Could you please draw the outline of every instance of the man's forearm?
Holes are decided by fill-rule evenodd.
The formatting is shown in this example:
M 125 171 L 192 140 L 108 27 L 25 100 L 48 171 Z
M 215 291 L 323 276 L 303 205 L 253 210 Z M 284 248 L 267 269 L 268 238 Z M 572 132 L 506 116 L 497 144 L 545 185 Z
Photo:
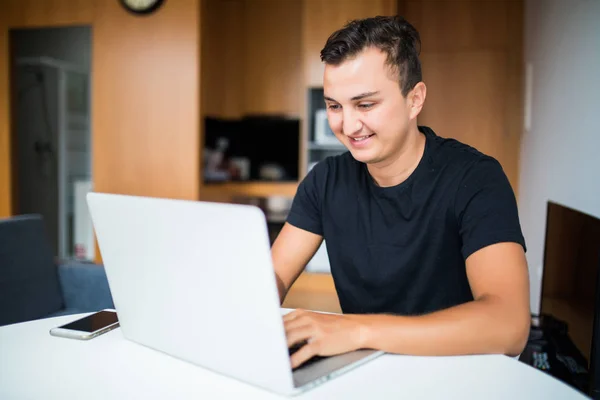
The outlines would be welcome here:
M 359 315 L 355 316 L 361 325 L 360 347 L 377 349 L 392 353 L 416 355 L 430 355 L 501 354 L 516 356 L 521 352 L 526 342 L 529 330 L 529 313 L 509 308 L 493 298 L 485 298 L 423 316 L 406 317 L 387 315 Z

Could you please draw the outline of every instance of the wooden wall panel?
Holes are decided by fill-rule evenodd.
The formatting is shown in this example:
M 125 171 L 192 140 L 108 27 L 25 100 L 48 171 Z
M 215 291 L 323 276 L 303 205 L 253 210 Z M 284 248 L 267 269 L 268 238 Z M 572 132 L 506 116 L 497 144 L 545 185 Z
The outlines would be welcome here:
M 202 60 L 201 64 L 202 86 L 201 108 L 204 115 L 208 116 L 228 118 L 240 118 L 244 112 L 244 68 L 245 64 L 244 55 L 244 0 L 204 0 L 203 4 L 202 31 Z
M 11 28 L 40 27 L 67 25 L 92 24 L 95 5 L 98 0 L 46 0 L 42 1 L 36 0 L 0 0 L 0 8 Z
M 518 181 L 520 164 L 521 140 L 524 129 L 524 89 L 525 85 L 524 78 L 524 4 L 522 0 L 507 2 L 507 38 L 505 50 L 506 58 L 506 93 L 504 97 L 504 110 L 505 132 L 503 144 L 503 154 L 501 161 L 515 193 L 518 198 Z
M 414 25 L 418 27 L 423 46 L 423 52 L 457 51 L 465 50 L 469 51 L 499 49 L 504 50 L 508 39 L 509 29 L 507 7 L 512 0 L 481 1 L 477 0 L 455 0 L 451 1 L 429 0 L 405 1 L 405 17 Z
M 206 83 L 202 88 L 202 107 L 204 115 L 231 118 L 237 118 L 246 114 L 273 114 L 300 115 L 302 75 L 301 52 L 301 0 L 292 0 L 285 2 L 274 0 L 206 0 L 204 4 L 205 12 L 203 23 L 202 77 Z
M 352 19 L 362 18 L 380 15 L 394 15 L 397 10 L 397 0 L 335 0 L 331 1 L 317 0 L 304 0 L 302 14 L 302 47 L 305 85 L 316 87 L 322 86 L 324 67 L 320 59 L 320 52 L 328 37 L 335 31 L 341 28 L 347 22 Z
M 8 33 L 8 19 L 10 15 L 4 9 L 0 9 L 0 219 L 12 215 L 12 174 L 11 155 L 10 114 L 9 65 L 8 56 L 9 52 Z M 5 7 L 4 2 L 1 7 Z
M 244 111 L 248 114 L 284 114 L 294 116 L 300 116 L 300 98 L 299 94 L 302 84 L 301 26 L 302 1 L 258 0 L 245 1 L 244 18 Z
M 92 116 L 93 178 L 95 191 L 197 200 L 199 180 L 199 34 L 200 30 L 199 19 L 200 7 L 199 0 L 167 1 L 158 13 L 147 18 L 140 18 L 125 12 L 116 1 L 98 1 L 94 24 L 92 56 L 93 62 L 93 93 Z
M 516 194 L 518 186 L 518 165 L 522 129 L 523 23 L 523 0 L 478 1 L 470 0 L 442 1 L 436 0 L 399 1 L 403 14 L 420 32 L 422 43 L 421 57 L 423 70 L 423 79 L 428 87 L 427 99 L 418 124 L 428 125 L 442 136 L 456 138 L 496 158 L 502 165 Z
M 0 218 L 12 215 L 12 178 L 13 172 L 11 162 L 11 135 L 10 131 L 11 121 L 10 109 L 9 60 L 9 30 L 15 28 L 28 28 L 52 26 L 92 24 L 93 19 L 95 0 L 0 0 Z
M 495 153 L 502 158 L 502 145 L 505 133 L 504 126 L 504 101 L 506 94 L 506 55 L 501 52 L 485 52 L 426 52 L 421 56 L 424 80 L 427 86 L 427 96 L 424 108 L 419 116 L 419 123 L 428 125 L 441 136 L 449 136 L 471 145 L 488 154 Z

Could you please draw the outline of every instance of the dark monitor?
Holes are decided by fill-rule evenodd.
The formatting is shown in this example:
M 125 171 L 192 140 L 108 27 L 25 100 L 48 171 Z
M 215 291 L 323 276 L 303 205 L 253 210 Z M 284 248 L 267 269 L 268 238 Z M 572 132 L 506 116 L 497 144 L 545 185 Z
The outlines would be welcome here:
M 600 382 L 594 375 L 599 359 L 597 355 L 600 351 L 600 319 L 598 315 L 600 308 L 599 272 L 600 268 L 600 218 L 552 202 L 548 202 L 547 212 L 543 278 L 541 296 L 541 314 L 550 316 L 566 324 L 568 336 L 580 354 L 585 360 L 590 379 L 588 392 L 597 398 L 596 392 L 600 392 L 596 387 Z

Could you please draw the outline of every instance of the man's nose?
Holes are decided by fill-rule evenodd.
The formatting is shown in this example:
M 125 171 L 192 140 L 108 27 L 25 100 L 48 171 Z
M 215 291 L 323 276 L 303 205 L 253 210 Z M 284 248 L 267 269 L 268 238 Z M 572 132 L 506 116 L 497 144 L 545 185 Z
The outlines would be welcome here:
M 349 111 L 345 111 L 343 115 L 343 122 L 342 127 L 344 135 L 351 136 L 361 131 L 362 127 L 362 123 L 358 114 L 351 110 Z

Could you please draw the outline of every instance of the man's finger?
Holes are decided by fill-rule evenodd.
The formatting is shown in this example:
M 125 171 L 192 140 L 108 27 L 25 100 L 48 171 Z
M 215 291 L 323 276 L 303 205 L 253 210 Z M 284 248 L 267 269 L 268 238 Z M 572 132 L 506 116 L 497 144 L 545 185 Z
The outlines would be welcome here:
M 296 329 L 303 326 L 311 325 L 311 320 L 305 316 L 302 316 L 297 318 L 285 321 L 284 322 L 284 328 L 286 332 L 289 330 Z
M 292 320 L 303 314 L 303 310 L 299 309 L 297 309 L 288 313 L 283 316 L 283 320 L 286 321 Z
M 292 368 L 296 368 L 297 367 L 317 354 L 316 347 L 314 343 L 308 343 L 302 347 L 296 352 L 291 356 L 291 360 Z
M 303 341 L 307 341 L 313 337 L 313 331 L 312 326 L 306 325 L 298 328 L 292 329 L 286 332 L 287 343 L 288 347 L 292 346 Z

